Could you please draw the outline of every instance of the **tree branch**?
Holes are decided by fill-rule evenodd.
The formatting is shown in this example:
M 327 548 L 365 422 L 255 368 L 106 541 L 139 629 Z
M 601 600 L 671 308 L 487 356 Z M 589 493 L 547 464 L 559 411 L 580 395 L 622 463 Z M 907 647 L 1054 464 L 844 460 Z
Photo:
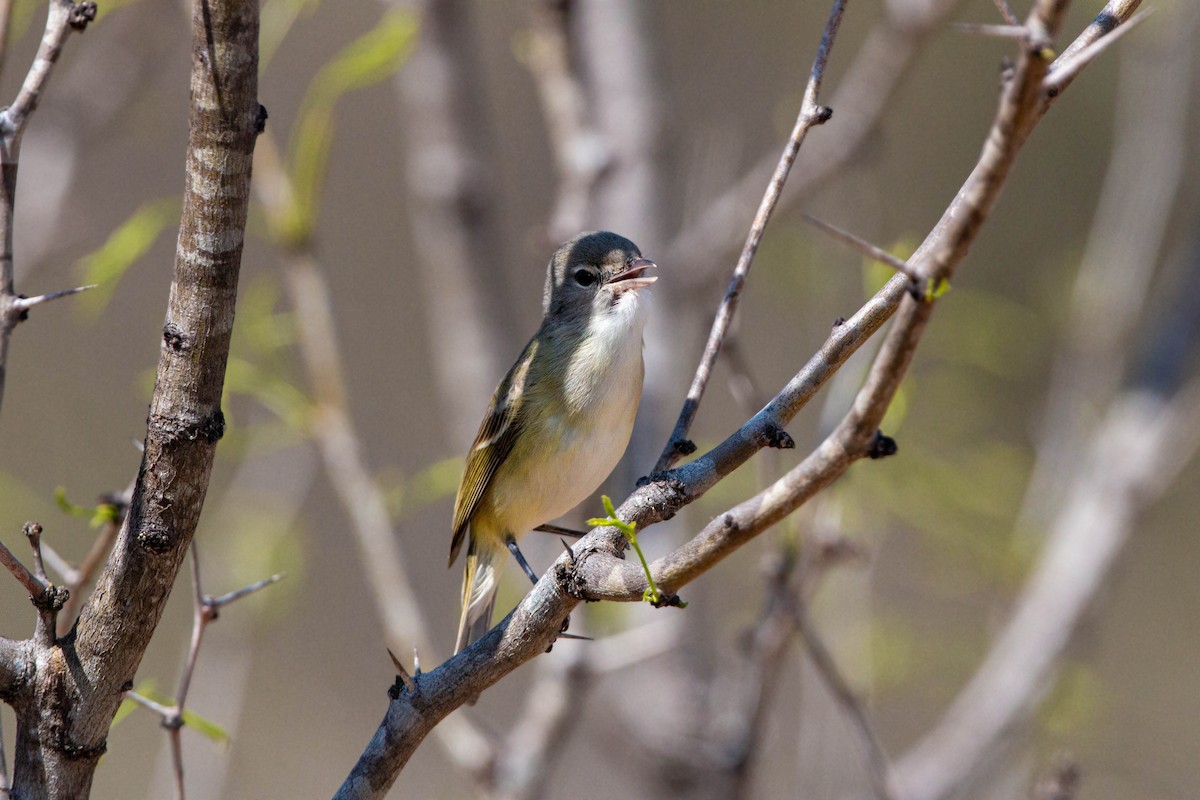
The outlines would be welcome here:
M 50 0 L 46 26 L 38 51 L 14 102 L 0 113 L 0 403 L 4 394 L 8 348 L 13 329 L 26 318 L 32 305 L 79 291 L 75 289 L 28 299 L 16 294 L 14 286 L 13 243 L 16 186 L 21 140 L 30 116 L 36 108 L 66 39 L 72 29 L 82 30 L 95 15 L 96 7 L 94 1 L 77 5 L 70 0 Z M 11 8 L 6 2 L 0 12 L 3 29 L 0 33 L 0 49 L 7 51 L 7 31 Z
M 112 720 L 161 615 L 183 557 L 195 531 L 206 492 L 216 445 L 225 429 L 220 400 L 232 326 L 249 192 L 251 158 L 258 127 L 257 74 L 258 8 L 253 0 L 194 0 L 193 9 L 191 104 L 185 194 L 171 290 L 142 463 L 126 519 L 95 591 L 83 609 L 74 633 L 41 646 L 35 675 L 14 706 L 18 718 L 14 786 L 17 796 L 86 797 Z M 41 75 L 23 90 L 10 119 L 22 120 L 31 111 L 57 49 L 39 57 Z M 54 14 L 70 13 L 56 1 Z
M 831 109 L 818 105 L 817 100 L 826 65 L 843 16 L 846 0 L 835 0 L 817 52 L 795 124 L 761 201 L 723 299 L 718 309 L 699 365 L 677 421 L 668 441 L 655 466 L 655 472 L 666 470 L 681 457 L 695 450 L 695 446 L 687 438 L 721 347 L 731 325 L 740 295 L 763 234 L 778 201 L 797 154 L 810 129 L 827 121 L 832 115 Z
M 657 581 L 671 591 L 677 590 L 840 476 L 852 463 L 867 454 L 882 416 L 902 379 L 935 305 L 932 297 L 906 298 L 910 281 L 897 275 L 847 323 L 837 327 L 823 349 L 766 408 L 710 453 L 672 472 L 656 474 L 622 504 L 617 515 L 642 527 L 670 517 L 771 441 L 769 425 L 777 432 L 859 344 L 900 305 L 900 313 L 850 411 L 831 435 L 801 464 L 763 492 L 718 517 L 688 543 L 651 565 Z M 564 555 L 502 623 L 465 651 L 415 679 L 416 691 L 398 692 L 370 743 L 336 796 L 340 798 L 381 798 L 426 734 L 447 714 L 544 650 L 554 640 L 563 620 L 580 599 L 640 600 L 646 581 L 640 569 L 620 559 L 625 539 L 613 529 L 597 529 L 578 542 L 573 560 Z M 926 281 L 948 280 L 964 257 L 995 203 L 1018 151 L 1047 107 L 1041 88 L 1048 66 L 1043 45 L 1058 28 L 1066 5 L 1043 0 L 1030 17 L 1031 40 L 1040 45 L 1023 51 L 1005 91 L 978 163 L 942 218 L 908 264 Z

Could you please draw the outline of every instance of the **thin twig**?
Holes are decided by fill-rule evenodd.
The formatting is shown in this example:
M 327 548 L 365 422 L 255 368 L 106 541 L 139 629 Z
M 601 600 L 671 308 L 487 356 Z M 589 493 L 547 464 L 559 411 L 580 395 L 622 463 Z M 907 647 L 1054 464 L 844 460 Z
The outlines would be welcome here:
M 126 696 L 155 713 L 160 717 L 168 736 L 177 800 L 184 800 L 185 794 L 181 730 L 184 724 L 183 716 L 203 637 L 207 626 L 217 620 L 220 608 L 260 590 L 282 579 L 283 574 L 277 574 L 216 598 L 203 593 L 200 564 L 197 545 L 194 538 L 191 543 L 191 574 L 193 586 L 193 623 L 188 652 L 183 665 L 177 690 L 171 705 L 164 705 L 130 690 Z
M 830 109 L 818 105 L 817 101 L 827 62 L 843 16 L 846 0 L 835 0 L 816 55 L 797 119 L 759 206 L 723 299 L 719 307 L 703 354 L 677 422 L 654 468 L 655 473 L 666 470 L 690 450 L 687 438 L 716 360 L 733 319 L 741 293 L 764 231 L 776 206 L 797 154 L 809 130 L 827 121 L 833 113 Z
M 829 234 L 843 243 L 848 245 L 864 256 L 871 259 L 915 280 L 915 276 L 911 271 L 907 263 L 888 252 L 838 227 L 807 214 L 801 214 L 802 218 L 811 224 Z
M 1060 59 L 1045 78 L 1042 85 L 1045 92 L 1052 97 L 1056 95 L 1077 76 L 1077 74 L 1102 53 L 1139 25 L 1154 12 L 1149 8 L 1139 12 L 1110 34 L 1093 42 L 1072 55 L 1070 59 Z
M 58 299 L 80 293 L 91 289 L 98 288 L 98 284 L 91 284 L 44 294 L 32 297 L 19 297 L 12 301 L 13 308 L 23 312 L 25 312 L 39 305 Z
M 1022 27 L 1018 18 L 1006 0 L 993 0 L 994 3 L 1002 18 L 1008 26 Z
M 800 155 L 801 167 L 789 180 L 787 188 L 780 200 L 780 207 L 808 195 L 851 162 L 869 140 L 889 102 L 915 62 L 923 39 L 940 29 L 942 20 L 959 5 L 953 0 L 911 0 L 885 4 L 886 15 L 876 23 L 853 58 L 829 105 L 838 110 L 837 136 L 815 139 Z M 675 234 L 662 257 L 662 263 L 686 265 L 687 271 L 678 277 L 694 290 L 706 290 L 717 276 L 724 253 L 741 241 L 745 211 L 761 198 L 763 176 L 769 175 L 779 159 L 775 151 L 756 158 L 746 174 L 714 198 Z
M 906 299 L 908 279 L 897 275 L 851 320 L 836 328 L 816 364 L 809 366 L 749 423 L 708 454 L 638 488 L 622 505 L 617 514 L 643 528 L 670 516 L 701 495 L 766 444 L 763 425 L 778 418 L 784 425 L 814 392 L 849 356 L 843 345 L 873 331 L 899 307 L 900 313 L 866 382 L 841 424 L 804 462 L 760 494 L 716 517 L 700 534 L 653 565 L 654 575 L 671 591 L 686 584 L 822 490 L 868 452 L 883 415 L 903 379 L 936 302 Z M 394 698 L 385 717 L 336 796 L 340 798 L 382 797 L 427 734 L 449 713 L 546 649 L 569 612 L 583 599 L 639 600 L 646 585 L 638 567 L 620 558 L 625 540 L 610 529 L 595 529 L 575 546 L 575 564 L 565 553 L 509 616 L 481 639 L 421 678 L 419 695 Z M 1007 84 L 980 160 L 917 254 L 922 277 L 949 280 L 991 212 L 1019 151 L 1046 108 L 1040 88 L 1047 66 L 1045 50 L 1024 50 Z M 1058 30 L 1066 7 L 1053 0 L 1040 0 L 1030 24 L 1048 39 Z M 554 575 L 559 569 L 572 571 L 572 591 L 569 596 Z
M 22 564 L 19 559 L 0 541 L 0 561 L 23 586 L 32 598 L 37 598 L 49 587 L 39 580 L 37 576 Z
M 72 28 L 72 13 L 76 7 L 72 0 L 50 0 L 44 36 L 15 101 L 0 113 L 0 163 L 3 167 L 3 175 L 0 179 L 0 402 L 4 393 L 8 349 L 13 329 L 28 316 L 29 308 L 53 297 L 23 298 L 15 293 L 14 282 L 13 245 L 16 183 L 21 141 L 28 119 L 35 109 L 61 51 L 62 45 Z M 10 0 L 3 0 L 0 11 L 0 63 L 7 48 L 8 25 L 11 12 Z M 88 3 L 93 19 L 95 12 L 95 3 Z
M 889 800 L 897 796 L 891 785 L 889 756 L 861 700 L 850 686 L 808 614 L 807 602 L 802 593 L 795 593 L 791 610 L 797 629 L 804 641 L 814 667 L 836 701 L 850 720 L 862 747 L 868 773 L 876 796 L 881 800 Z
M 1004 25 L 961 22 L 951 23 L 951 28 L 960 32 L 996 38 L 1023 40 L 1028 38 L 1029 32 L 1025 27 L 1018 24 L 1010 24 Z

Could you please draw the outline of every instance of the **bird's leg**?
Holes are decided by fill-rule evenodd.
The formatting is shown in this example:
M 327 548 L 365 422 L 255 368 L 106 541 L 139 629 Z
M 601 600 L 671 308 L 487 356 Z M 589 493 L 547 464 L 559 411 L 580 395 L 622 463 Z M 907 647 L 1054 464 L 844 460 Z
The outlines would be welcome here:
M 533 528 L 536 531 L 574 538 L 580 538 L 587 534 L 586 532 L 549 524 L 544 524 Z
M 514 536 L 508 535 L 505 541 L 506 545 L 527 576 L 535 586 L 538 582 L 538 577 L 520 550 Z M 559 635 L 560 638 L 565 638 L 592 641 L 591 637 L 574 634 L 566 632 L 569 625 L 569 615 L 564 622 L 562 630 Z
M 514 537 L 510 535 L 505 540 L 508 548 L 531 582 L 536 585 L 538 581 L 538 577 L 525 558 L 520 550 Z

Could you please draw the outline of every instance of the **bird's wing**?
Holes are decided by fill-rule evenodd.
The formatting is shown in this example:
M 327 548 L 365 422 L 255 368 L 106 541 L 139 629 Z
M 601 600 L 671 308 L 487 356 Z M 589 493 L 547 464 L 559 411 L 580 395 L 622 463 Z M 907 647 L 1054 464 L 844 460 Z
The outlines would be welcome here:
M 453 517 L 453 534 L 449 562 L 453 564 L 461 548 L 472 517 L 495 472 L 511 453 L 522 426 L 522 399 L 530 366 L 538 345 L 534 340 L 529 343 L 519 359 L 498 386 L 468 456 L 464 474 L 457 493 Z

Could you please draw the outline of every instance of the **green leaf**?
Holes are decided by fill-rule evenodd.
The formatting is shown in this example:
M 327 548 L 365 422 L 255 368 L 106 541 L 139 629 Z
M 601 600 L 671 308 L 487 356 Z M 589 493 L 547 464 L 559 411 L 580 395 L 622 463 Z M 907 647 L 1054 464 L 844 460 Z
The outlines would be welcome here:
M 603 506 L 609 518 L 615 518 L 616 514 L 614 506 L 611 500 L 607 495 L 603 495 L 602 498 Z
M 197 731 L 212 741 L 221 744 L 227 743 L 230 737 L 228 733 L 221 725 L 206 718 L 185 707 L 180 715 L 184 725 Z M 155 690 L 153 683 L 148 681 L 141 687 L 134 689 L 136 693 L 158 704 L 169 707 L 174 705 L 175 699 Z M 127 705 L 136 708 L 141 706 L 135 701 L 126 699 L 119 708 L 113 724 L 129 714 L 131 710 L 125 710 Z
M 65 513 L 71 516 L 80 517 L 89 517 L 93 513 L 92 509 L 78 505 L 70 501 L 67 497 L 65 487 L 57 486 L 54 495 L 56 506 Z
M 213 742 L 220 744 L 226 744 L 230 738 L 228 732 L 219 724 L 203 717 L 190 709 L 184 708 L 181 717 L 184 725 L 195 730 Z
M 935 279 L 931 278 L 927 280 L 924 296 L 927 302 L 931 300 L 939 298 L 951 289 L 950 284 L 946 279 L 942 278 Z
M 348 45 L 313 78 L 303 102 L 290 144 L 289 163 L 294 202 L 272 221 L 275 232 L 285 246 L 300 247 L 307 243 L 315 226 L 334 130 L 334 108 L 340 97 L 349 92 L 370 86 L 393 74 L 409 55 L 417 30 L 417 17 L 412 13 L 393 10 L 385 14 L 374 28 Z
M 123 223 L 112 232 L 101 247 L 77 261 L 76 267 L 83 283 L 96 284 L 98 288 L 86 294 L 78 301 L 94 315 L 99 315 L 106 307 L 122 277 L 132 265 L 142 258 L 167 226 L 178 220 L 181 212 L 180 198 L 172 197 L 149 201 L 143 204 Z

